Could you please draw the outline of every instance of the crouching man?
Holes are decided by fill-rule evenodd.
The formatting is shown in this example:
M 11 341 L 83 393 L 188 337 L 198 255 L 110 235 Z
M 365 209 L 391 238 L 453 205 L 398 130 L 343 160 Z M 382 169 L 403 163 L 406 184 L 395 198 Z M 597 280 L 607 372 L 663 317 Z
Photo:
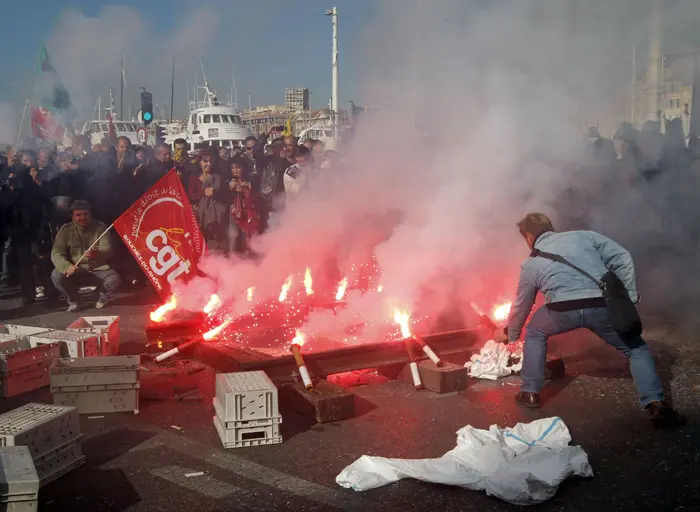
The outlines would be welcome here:
M 508 322 L 507 335 L 500 336 L 500 341 L 517 341 L 533 306 L 538 291 L 545 295 L 545 304 L 534 313 L 527 327 L 524 345 L 523 365 L 521 372 L 521 390 L 515 398 L 521 406 L 540 407 L 540 392 L 543 386 L 548 337 L 582 328 L 590 330 L 628 358 L 635 385 L 639 393 L 641 406 L 648 411 L 650 419 L 661 424 L 681 424 L 686 420 L 665 402 L 661 383 L 657 375 L 651 353 L 645 341 L 638 335 L 620 335 L 614 329 L 599 283 L 605 272 L 612 271 L 622 281 L 632 302 L 639 302 L 633 261 L 629 252 L 613 241 L 597 233 L 589 231 L 576 231 L 556 233 L 549 218 L 541 213 L 530 213 L 517 224 L 529 248 L 533 251 L 521 268 L 516 300 L 513 304 Z M 562 263 L 561 258 L 578 268 Z
M 56 236 L 52 250 L 51 259 L 55 268 L 52 273 L 52 281 L 69 303 L 68 312 L 75 312 L 79 310 L 78 295 L 79 287 L 92 285 L 99 286 L 98 300 L 94 307 L 101 309 L 107 305 L 113 293 L 118 287 L 121 281 L 119 274 L 109 266 L 108 261 L 112 251 L 109 233 L 105 234 L 92 249 L 87 250 L 108 228 L 101 222 L 93 220 L 91 205 L 86 201 L 79 200 L 74 202 L 71 208 L 72 221 L 61 227 Z

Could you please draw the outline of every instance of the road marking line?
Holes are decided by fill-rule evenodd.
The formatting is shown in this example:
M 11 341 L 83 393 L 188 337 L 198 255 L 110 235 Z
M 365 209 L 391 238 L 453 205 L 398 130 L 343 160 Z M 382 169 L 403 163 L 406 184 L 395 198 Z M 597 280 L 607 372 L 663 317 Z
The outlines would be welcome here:
M 176 466 L 166 466 L 149 471 L 152 474 L 186 489 L 197 492 L 213 499 L 222 499 L 235 494 L 240 495 L 251 495 L 248 491 L 214 478 L 208 475 L 204 475 L 195 479 L 188 478 L 185 474 L 194 472 L 192 469 Z

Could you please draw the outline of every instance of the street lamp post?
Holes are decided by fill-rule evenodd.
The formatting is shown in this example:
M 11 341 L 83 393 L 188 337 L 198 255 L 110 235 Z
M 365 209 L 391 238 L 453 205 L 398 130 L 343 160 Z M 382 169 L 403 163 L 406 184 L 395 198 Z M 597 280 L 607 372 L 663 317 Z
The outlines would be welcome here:
M 336 6 L 326 12 L 326 16 L 331 16 L 333 29 L 332 63 L 332 88 L 331 107 L 333 119 L 334 131 L 334 138 L 337 145 L 339 134 L 339 92 L 338 69 L 338 10 Z

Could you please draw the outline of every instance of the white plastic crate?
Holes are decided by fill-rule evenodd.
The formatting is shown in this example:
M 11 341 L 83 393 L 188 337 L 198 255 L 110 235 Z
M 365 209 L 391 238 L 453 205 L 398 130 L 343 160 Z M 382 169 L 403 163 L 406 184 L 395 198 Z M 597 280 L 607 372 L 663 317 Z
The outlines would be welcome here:
M 20 337 L 24 337 L 41 333 L 46 332 L 53 330 L 49 328 L 43 327 L 25 326 L 13 324 L 0 324 L 0 334 L 5 334 Z
M 55 343 L 59 342 L 62 343 L 61 357 L 93 357 L 101 355 L 100 348 L 100 337 L 94 334 L 55 330 L 28 336 L 28 338 L 33 347 L 43 344 Z
M 27 446 L 34 460 L 79 437 L 80 429 L 78 411 L 75 407 L 69 407 L 36 403 L 30 403 L 1 415 L 0 416 L 0 446 Z
M 48 385 L 50 380 L 49 369 L 54 361 L 59 357 L 60 345 L 56 344 L 43 345 L 32 348 L 29 342 L 25 339 L 0 342 L 0 397 L 12 397 Z
M 225 420 L 225 415 L 223 412 L 223 407 L 216 396 L 213 400 L 214 409 L 216 414 L 224 428 L 228 429 L 244 427 L 249 427 L 262 425 L 263 426 L 273 423 L 279 424 L 283 422 L 281 416 L 266 418 L 261 418 L 254 420 L 232 421 Z
M 259 425 L 255 426 L 226 429 L 220 418 L 214 415 L 213 422 L 224 447 L 227 448 L 235 448 L 278 444 L 283 441 L 279 433 L 279 423 L 270 422 L 268 425 Z
M 39 478 L 29 449 L 25 446 L 11 446 L 9 447 L 0 447 L 0 502 L 24 502 L 38 499 L 39 485 Z
M 220 406 L 220 416 L 224 422 L 238 422 L 279 417 L 278 398 L 278 390 L 266 374 L 261 371 L 216 374 L 216 397 Z
M 38 499 L 34 499 L 32 500 L 27 500 L 7 502 L 0 502 L 0 512 L 38 512 Z
M 82 435 L 80 437 L 70 442 L 63 445 L 40 458 L 34 460 L 36 471 L 42 487 L 73 469 L 85 463 L 85 458 L 82 453 L 82 449 L 81 445 L 82 439 Z
M 87 386 L 121 384 L 134 384 L 139 382 L 139 374 L 140 356 L 101 356 L 86 358 L 63 358 L 55 360 L 51 368 L 51 388 L 53 393 L 55 388 L 63 388 L 62 391 L 71 391 L 67 388 L 78 386 L 82 387 Z
M 80 414 L 89 414 L 119 412 L 132 412 L 137 415 L 139 411 L 139 383 L 134 384 L 120 384 L 97 386 L 85 386 L 85 389 L 78 390 L 74 387 L 72 391 L 64 391 L 60 388 L 55 388 L 53 395 L 54 404 L 67 406 L 76 407 Z
M 100 338 L 100 347 L 102 355 L 118 355 L 120 336 L 119 316 L 93 316 L 91 317 L 81 317 L 66 328 L 67 331 L 97 334 Z

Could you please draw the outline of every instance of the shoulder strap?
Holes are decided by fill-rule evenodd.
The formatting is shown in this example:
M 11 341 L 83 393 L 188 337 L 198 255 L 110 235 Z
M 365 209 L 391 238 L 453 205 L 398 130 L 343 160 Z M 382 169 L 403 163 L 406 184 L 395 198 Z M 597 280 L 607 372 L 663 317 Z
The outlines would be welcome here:
M 589 279 L 594 282 L 597 286 L 602 288 L 603 286 L 599 281 L 590 274 L 579 267 L 573 264 L 561 256 L 554 254 L 541 251 L 537 249 L 533 249 L 530 255 L 532 257 L 540 257 L 561 263 L 575 270 Z

